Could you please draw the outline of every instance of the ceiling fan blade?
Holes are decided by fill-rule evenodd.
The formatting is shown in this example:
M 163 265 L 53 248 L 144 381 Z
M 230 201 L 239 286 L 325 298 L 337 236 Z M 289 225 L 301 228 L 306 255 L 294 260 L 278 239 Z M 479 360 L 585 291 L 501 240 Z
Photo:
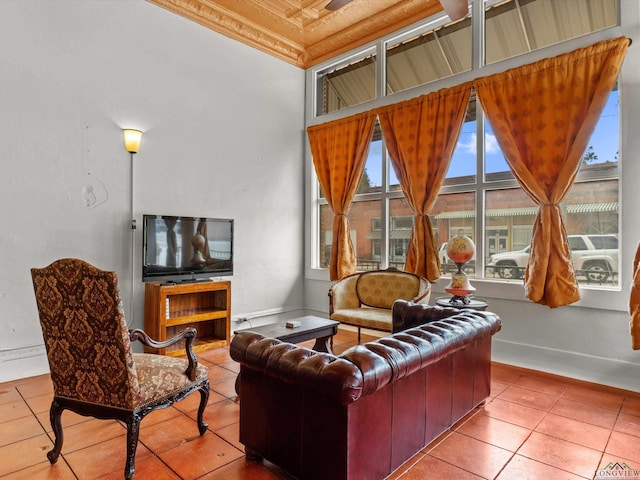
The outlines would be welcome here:
M 443 8 L 451 20 L 455 21 L 465 17 L 468 12 L 468 5 L 467 0 L 439 0 Z
M 353 0 L 332 0 L 325 8 L 325 9 L 330 10 L 336 10 L 344 6 L 352 1 Z

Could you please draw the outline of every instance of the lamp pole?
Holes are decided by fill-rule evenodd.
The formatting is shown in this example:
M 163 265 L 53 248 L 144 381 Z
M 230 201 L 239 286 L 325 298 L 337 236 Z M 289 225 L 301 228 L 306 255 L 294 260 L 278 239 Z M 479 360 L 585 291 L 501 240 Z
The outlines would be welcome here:
M 134 155 L 139 151 L 141 138 L 143 131 L 132 129 L 124 129 L 125 149 L 130 153 L 130 218 L 131 240 L 131 267 L 130 271 L 131 275 L 130 296 L 130 312 L 128 325 L 131 326 L 134 321 L 134 304 L 135 290 L 134 286 L 135 276 L 135 241 L 136 221 L 134 215 Z

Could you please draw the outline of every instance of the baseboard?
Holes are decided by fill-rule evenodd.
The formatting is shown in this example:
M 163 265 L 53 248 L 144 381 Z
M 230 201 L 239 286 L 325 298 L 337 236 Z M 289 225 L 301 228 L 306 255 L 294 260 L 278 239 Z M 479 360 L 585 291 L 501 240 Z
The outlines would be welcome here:
M 572 352 L 501 340 L 494 338 L 492 356 L 494 361 L 529 369 L 536 370 L 567 377 L 633 391 L 640 392 L 640 382 L 638 378 L 639 365 L 634 363 Z
M 44 344 L 32 346 L 22 347 L 0 351 L 0 383 L 29 377 L 44 374 L 49 372 L 49 367 Z
M 493 361 L 545 372 L 633 391 L 640 391 L 640 382 L 638 378 L 639 364 L 572 352 L 501 340 L 493 338 Z M 49 369 L 44 345 L 36 345 L 0 351 L 0 383 L 48 373 Z M 315 315 L 326 317 L 324 313 L 307 310 L 297 310 L 284 311 L 271 311 L 257 322 L 251 323 L 274 322 L 274 318 L 286 313 L 290 315 Z M 246 322 L 242 327 L 236 321 L 231 328 L 248 328 Z M 340 328 L 351 330 L 348 326 L 341 324 Z
M 233 316 L 231 326 L 232 332 L 243 329 L 260 326 L 281 321 L 289 320 L 307 315 L 313 315 L 301 307 L 286 306 L 271 309 L 251 312 Z

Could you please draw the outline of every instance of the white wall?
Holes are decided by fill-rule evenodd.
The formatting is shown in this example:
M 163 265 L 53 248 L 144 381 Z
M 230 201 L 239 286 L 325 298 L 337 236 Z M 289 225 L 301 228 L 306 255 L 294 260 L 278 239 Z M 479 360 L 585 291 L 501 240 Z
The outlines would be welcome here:
M 526 299 L 522 285 L 507 285 L 494 282 L 477 280 L 472 282 L 477 289 L 476 295 L 489 301 L 489 309 L 499 314 L 503 322 L 502 330 L 494 338 L 493 348 L 494 360 L 502 362 L 636 391 L 640 391 L 640 351 L 632 351 L 629 330 L 628 295 L 632 280 L 632 267 L 635 250 L 640 240 L 640 216 L 637 211 L 640 200 L 640 136 L 637 131 L 640 120 L 640 3 L 636 0 L 621 0 L 621 28 L 606 35 L 611 36 L 625 35 L 633 40 L 624 62 L 619 80 L 622 125 L 620 159 L 623 170 L 621 181 L 621 243 L 622 250 L 621 289 L 617 291 L 601 291 L 581 289 L 582 300 L 575 305 L 553 309 L 535 304 Z M 328 310 L 327 292 L 330 285 L 326 272 L 308 269 L 305 285 L 305 304 L 307 308 L 326 314 Z M 430 304 L 438 297 L 447 296 L 444 290 L 450 279 L 444 277 L 434 285 Z M 311 229 L 307 226 L 307 245 L 312 245 Z M 314 247 L 308 246 L 309 259 Z M 365 103 L 363 110 L 373 108 Z M 313 184 L 308 181 L 307 188 L 312 188 Z M 312 170 L 309 158 L 308 173 Z M 307 214 L 311 213 L 308 201 Z
M 29 270 L 65 256 L 80 257 L 102 268 L 118 271 L 126 314 L 131 306 L 130 160 L 123 144 L 122 128 L 138 128 L 144 131 L 141 150 L 134 159 L 134 215 L 140 226 L 143 213 L 235 218 L 235 273 L 232 279 L 232 312 L 235 316 L 263 310 L 303 306 L 303 230 L 304 72 L 299 69 L 142 0 L 3 0 L 0 20 L 0 162 L 3 182 L 0 191 L 0 381 L 37 374 L 47 370 Z M 133 326 L 142 327 L 144 287 L 140 278 L 141 228 L 135 236 Z M 87 207 L 83 194 L 92 189 L 96 202 Z

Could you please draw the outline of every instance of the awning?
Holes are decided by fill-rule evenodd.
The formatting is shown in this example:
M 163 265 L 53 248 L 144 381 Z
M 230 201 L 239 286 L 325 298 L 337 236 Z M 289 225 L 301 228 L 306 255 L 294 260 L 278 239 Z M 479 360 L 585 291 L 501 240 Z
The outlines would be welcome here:
M 538 207 L 534 206 L 532 207 L 523 207 L 515 208 L 501 209 L 487 210 L 486 215 L 488 217 L 520 216 L 534 215 L 538 212 Z
M 412 230 L 408 229 L 400 229 L 398 230 L 392 230 L 390 233 L 390 240 L 405 239 L 410 239 Z M 381 230 L 376 230 L 371 232 L 367 235 L 367 239 L 371 240 L 376 239 L 381 239 Z
M 566 205 L 566 213 L 585 213 L 608 212 L 614 212 L 618 210 L 618 202 L 609 202 L 607 203 L 598 203 L 576 204 Z M 532 216 L 537 214 L 538 206 L 532 206 L 530 207 L 521 207 L 497 209 L 491 209 L 486 211 L 486 217 L 492 217 L 523 216 Z M 448 219 L 471 218 L 475 217 L 475 211 L 460 211 L 442 212 L 434 216 L 435 220 L 442 219 Z
M 600 203 L 580 204 L 568 205 L 566 208 L 568 213 L 582 213 L 605 212 L 613 212 L 618 210 L 618 202 L 611 202 L 609 203 Z
M 469 211 L 458 211 L 442 212 L 434 216 L 435 220 L 442 219 L 452 219 L 467 218 L 471 218 L 475 217 L 475 210 Z

